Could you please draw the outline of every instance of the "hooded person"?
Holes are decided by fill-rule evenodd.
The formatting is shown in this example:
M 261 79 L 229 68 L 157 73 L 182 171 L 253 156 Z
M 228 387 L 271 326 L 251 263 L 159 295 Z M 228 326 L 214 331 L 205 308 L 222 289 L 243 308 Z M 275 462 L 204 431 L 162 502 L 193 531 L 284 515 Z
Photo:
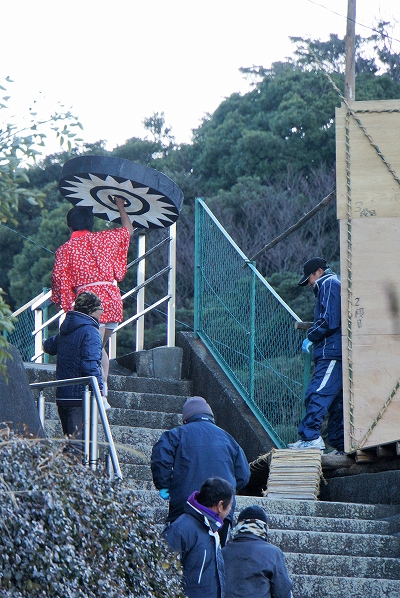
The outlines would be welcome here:
M 103 310 L 101 302 L 98 296 L 91 292 L 83 292 L 77 297 L 73 311 L 69 311 L 61 325 L 59 333 L 45 340 L 42 347 L 46 353 L 57 356 L 56 373 L 57 380 L 93 376 L 97 378 L 101 394 L 103 390 L 101 359 L 102 361 L 102 341 L 99 329 L 99 320 Z M 82 402 L 85 385 L 73 385 L 57 387 L 56 394 L 56 401 L 64 435 L 80 440 L 82 436 L 83 406 Z
M 288 574 L 282 551 L 277 547 L 268 542 L 268 518 L 263 509 L 257 505 L 251 505 L 240 512 L 236 526 L 232 530 L 230 540 L 222 550 L 222 555 L 224 560 L 226 591 L 226 598 L 292 598 L 292 582 Z
M 217 477 L 206 479 L 199 490 L 192 493 L 185 504 L 184 513 L 164 530 L 163 535 L 171 549 L 179 553 L 183 570 L 183 589 L 187 598 L 225 598 L 225 585 L 224 564 L 221 551 L 219 530 L 223 527 L 223 523 L 231 508 L 234 495 L 234 489 L 228 481 Z
M 238 493 L 246 486 L 250 477 L 250 468 L 243 450 L 230 434 L 216 425 L 211 407 L 202 396 L 194 396 L 187 399 L 182 410 L 183 425 L 164 432 L 153 448 L 151 458 L 151 467 L 154 484 L 159 491 L 161 497 L 169 501 L 168 523 L 175 521 L 184 511 L 187 498 L 201 486 L 205 479 L 212 477 L 219 477 L 228 481 Z M 224 526 L 220 531 L 221 545 L 225 543 L 226 537 L 233 518 L 235 503 L 234 499 L 231 511 L 225 519 Z

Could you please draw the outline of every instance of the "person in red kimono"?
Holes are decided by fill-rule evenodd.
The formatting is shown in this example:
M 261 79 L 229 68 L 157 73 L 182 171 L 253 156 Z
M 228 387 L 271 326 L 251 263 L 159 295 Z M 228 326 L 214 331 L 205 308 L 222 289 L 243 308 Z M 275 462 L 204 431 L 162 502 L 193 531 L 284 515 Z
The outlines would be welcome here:
M 75 299 L 82 291 L 93 291 L 100 299 L 104 310 L 100 319 L 100 331 L 103 342 L 102 365 L 103 369 L 104 395 L 107 396 L 107 380 L 109 368 L 108 356 L 104 348 L 113 331 L 123 319 L 123 309 L 120 291 L 117 285 L 125 276 L 127 268 L 127 254 L 132 234 L 134 230 L 128 215 L 125 210 L 123 197 L 114 196 L 115 202 L 120 214 L 122 227 L 98 232 L 92 232 L 94 217 L 91 208 L 80 206 L 73 207 L 67 214 L 67 224 L 71 232 L 71 236 L 69 240 L 57 249 L 52 275 L 52 301 L 66 312 L 72 310 Z

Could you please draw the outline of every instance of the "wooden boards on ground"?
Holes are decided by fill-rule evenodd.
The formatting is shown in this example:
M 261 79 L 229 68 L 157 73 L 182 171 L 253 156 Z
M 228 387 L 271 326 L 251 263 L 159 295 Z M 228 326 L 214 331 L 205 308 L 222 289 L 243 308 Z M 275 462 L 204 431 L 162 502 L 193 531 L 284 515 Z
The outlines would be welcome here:
M 288 449 L 276 450 L 272 449 L 270 467 L 266 495 L 268 498 L 279 499 L 286 498 L 291 499 L 316 500 L 319 494 L 320 480 L 322 474 L 321 457 L 321 451 L 314 449 L 297 451 Z

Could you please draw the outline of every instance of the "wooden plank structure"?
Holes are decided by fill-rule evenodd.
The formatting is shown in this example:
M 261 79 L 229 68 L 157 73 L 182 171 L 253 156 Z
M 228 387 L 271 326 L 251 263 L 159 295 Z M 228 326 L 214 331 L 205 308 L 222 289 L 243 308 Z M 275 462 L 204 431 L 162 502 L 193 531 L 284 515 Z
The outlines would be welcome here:
M 269 473 L 265 495 L 269 498 L 280 499 L 284 498 L 293 499 L 316 500 L 319 494 L 320 480 L 322 474 L 321 457 L 321 452 L 315 449 L 296 451 L 285 449 L 278 450 L 273 449 L 269 455 Z
M 336 110 L 337 206 L 337 213 L 340 224 L 340 267 L 342 286 L 343 363 L 345 436 L 345 452 L 355 452 L 360 461 L 372 457 L 370 449 L 376 447 L 376 455 L 381 458 L 387 453 L 399 451 L 400 431 L 400 275 L 398 269 L 400 254 L 400 100 L 353 102 Z

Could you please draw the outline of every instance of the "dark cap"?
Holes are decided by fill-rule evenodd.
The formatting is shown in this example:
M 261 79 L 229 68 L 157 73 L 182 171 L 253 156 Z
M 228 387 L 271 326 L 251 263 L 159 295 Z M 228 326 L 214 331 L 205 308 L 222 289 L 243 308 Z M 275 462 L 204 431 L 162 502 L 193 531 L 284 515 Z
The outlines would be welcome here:
M 100 298 L 94 293 L 84 291 L 77 296 L 75 300 L 74 311 L 90 315 L 95 311 L 102 307 Z
M 262 508 L 257 505 L 253 505 L 246 508 L 241 511 L 238 517 L 237 521 L 251 520 L 255 519 L 260 520 L 267 524 L 268 524 L 268 519 L 266 514 Z
M 307 261 L 304 265 L 304 274 L 297 284 L 300 286 L 305 286 L 308 282 L 309 277 L 320 268 L 326 270 L 328 266 L 325 259 L 319 257 L 315 257 Z
M 188 398 L 183 406 L 182 413 L 182 417 L 183 423 L 190 419 L 193 415 L 200 414 L 204 414 L 211 415 L 213 418 L 213 413 L 210 406 L 203 397 L 197 396 L 192 397 Z

